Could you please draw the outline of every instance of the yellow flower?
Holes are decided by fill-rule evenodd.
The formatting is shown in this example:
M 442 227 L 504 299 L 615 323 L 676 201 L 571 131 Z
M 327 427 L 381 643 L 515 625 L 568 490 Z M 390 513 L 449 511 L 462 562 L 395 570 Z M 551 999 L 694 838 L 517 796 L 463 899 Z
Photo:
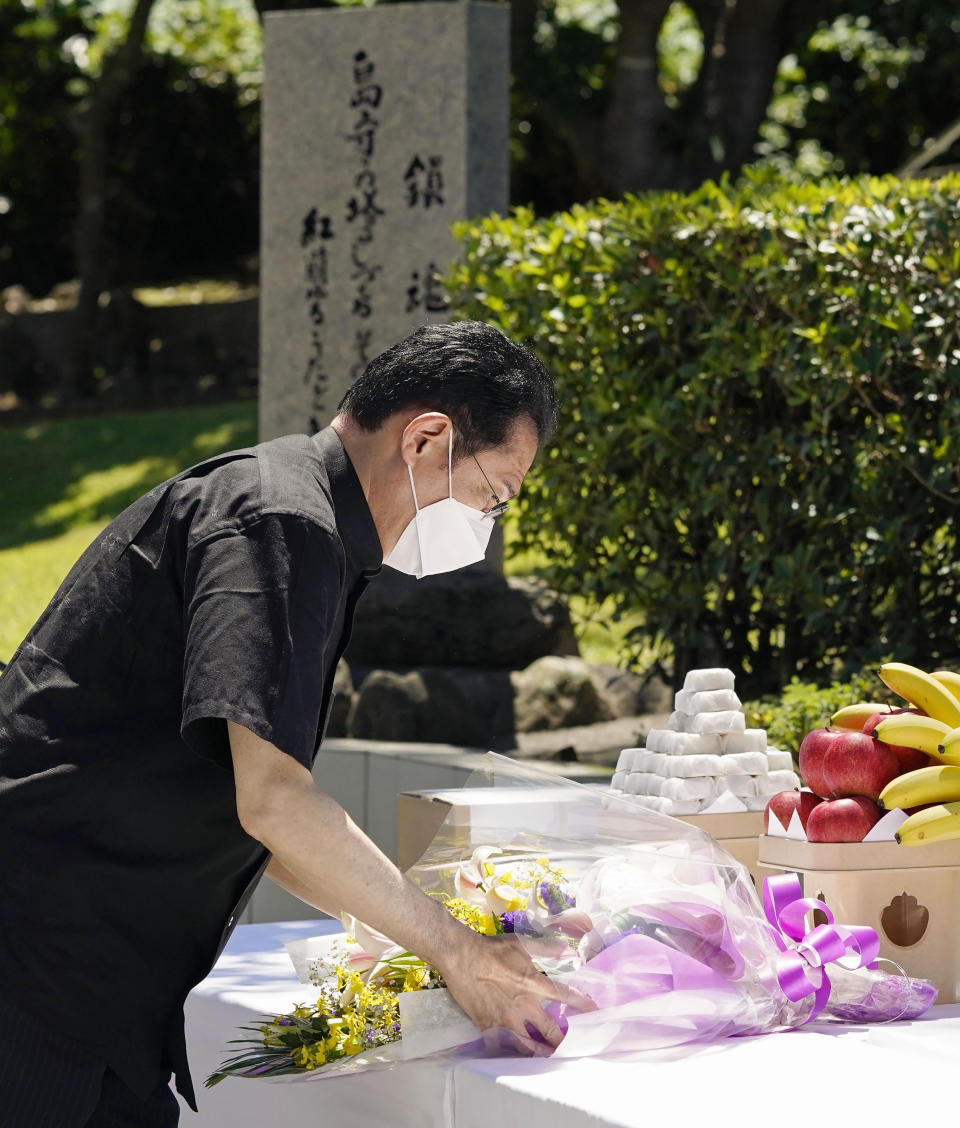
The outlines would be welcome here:
M 429 979 L 429 969 L 413 967 L 409 969 L 404 977 L 402 990 L 406 992 L 420 989 L 426 984 Z
M 294 1063 L 306 1070 L 313 1070 L 326 1063 L 327 1057 L 322 1046 L 318 1045 L 302 1046 L 293 1051 L 291 1056 Z
M 492 914 L 484 912 L 479 908 L 459 898 L 447 900 L 446 905 L 449 912 L 456 918 L 478 932 L 489 935 L 497 934 L 496 924 Z
M 492 914 L 480 914 L 480 920 L 477 929 L 481 934 L 493 936 L 497 934 L 497 928 L 495 919 Z
M 525 906 L 527 901 L 527 895 L 521 895 L 512 886 L 501 884 L 490 890 L 488 894 L 488 901 L 497 913 L 519 910 Z

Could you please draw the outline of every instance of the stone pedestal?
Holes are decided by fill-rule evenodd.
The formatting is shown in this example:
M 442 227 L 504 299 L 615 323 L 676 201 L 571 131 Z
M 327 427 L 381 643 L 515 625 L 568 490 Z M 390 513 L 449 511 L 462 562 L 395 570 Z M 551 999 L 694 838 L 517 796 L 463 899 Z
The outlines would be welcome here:
M 265 17 L 265 71 L 262 167 L 260 438 L 319 429 L 329 422 L 343 393 L 371 358 L 424 322 L 449 319 L 452 311 L 440 280 L 456 250 L 449 226 L 455 221 L 508 207 L 509 8 L 495 3 L 443 2 L 271 13 Z

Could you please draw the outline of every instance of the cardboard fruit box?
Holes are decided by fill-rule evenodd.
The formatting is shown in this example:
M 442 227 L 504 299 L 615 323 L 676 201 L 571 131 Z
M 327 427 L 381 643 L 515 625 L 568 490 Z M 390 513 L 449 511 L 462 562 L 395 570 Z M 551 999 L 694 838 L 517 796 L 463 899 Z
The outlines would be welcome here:
M 761 874 L 770 870 L 796 872 L 802 879 L 805 897 L 819 898 L 829 906 L 837 923 L 867 925 L 876 930 L 880 940 L 880 955 L 900 965 L 910 975 L 931 980 L 939 990 L 938 1003 L 960 1002 L 960 841 L 901 847 L 895 840 L 866 843 L 814 843 L 764 835 L 760 836 L 758 861 Z
M 496 841 L 501 834 L 521 824 L 533 832 L 547 832 L 554 825 L 556 806 L 577 797 L 565 786 L 539 788 L 482 787 L 445 790 L 410 790 L 397 794 L 396 820 L 397 834 L 396 856 L 398 867 L 405 871 L 418 861 L 444 823 L 450 818 L 448 825 L 461 831 L 463 842 L 475 845 Z M 607 783 L 587 786 L 607 788 Z
M 449 815 L 452 825 L 463 828 L 470 840 L 478 843 L 489 841 L 499 822 L 504 828 L 516 825 L 519 818 L 531 830 L 549 828 L 554 822 L 556 805 L 572 798 L 568 788 L 546 786 L 542 789 L 472 788 L 448 790 L 410 790 L 397 795 L 397 863 L 403 871 L 416 863 Z M 682 820 L 703 830 L 719 841 L 723 848 L 746 867 L 759 891 L 765 871 L 758 869 L 758 838 L 763 828 L 763 812 L 734 812 L 730 813 L 683 816 Z M 608 785 L 595 785 L 605 792 Z

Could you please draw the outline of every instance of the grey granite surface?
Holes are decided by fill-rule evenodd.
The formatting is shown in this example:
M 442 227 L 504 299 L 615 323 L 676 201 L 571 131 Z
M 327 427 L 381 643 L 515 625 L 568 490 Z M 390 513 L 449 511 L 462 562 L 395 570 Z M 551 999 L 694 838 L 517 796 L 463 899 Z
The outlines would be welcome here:
M 438 280 L 457 250 L 449 228 L 453 221 L 507 208 L 509 12 L 505 4 L 465 2 L 408 3 L 375 7 L 270 13 L 265 17 L 265 74 L 262 147 L 260 438 L 318 429 L 329 422 L 344 391 L 369 360 L 422 323 L 450 318 L 449 300 Z

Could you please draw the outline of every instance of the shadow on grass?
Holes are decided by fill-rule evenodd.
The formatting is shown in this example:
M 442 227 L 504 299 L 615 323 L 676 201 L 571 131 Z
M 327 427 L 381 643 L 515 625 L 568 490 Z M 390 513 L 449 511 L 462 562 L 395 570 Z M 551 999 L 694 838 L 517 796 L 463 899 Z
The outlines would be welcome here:
M 223 451 L 256 443 L 256 405 L 252 401 L 231 404 L 50 421 L 0 431 L 0 550 L 60 535 L 81 523 L 107 522 L 156 484 L 193 464 Z

